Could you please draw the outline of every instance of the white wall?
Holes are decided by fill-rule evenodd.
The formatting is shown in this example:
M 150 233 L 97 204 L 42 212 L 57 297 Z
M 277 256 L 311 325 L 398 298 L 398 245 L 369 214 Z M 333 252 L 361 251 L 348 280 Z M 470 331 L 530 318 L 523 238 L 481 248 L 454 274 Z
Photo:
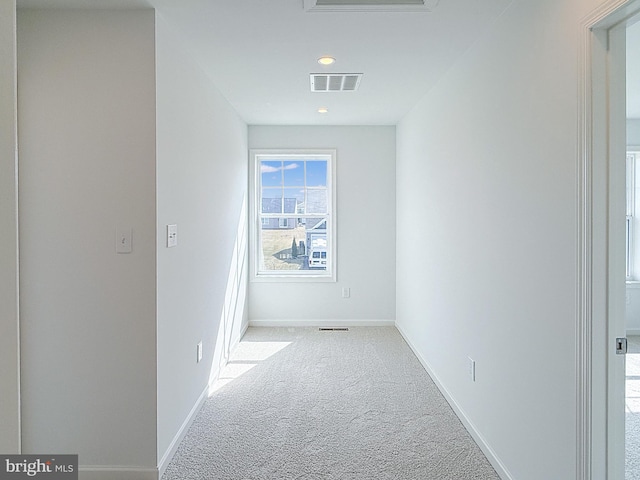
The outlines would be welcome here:
M 596 0 L 544 0 L 536 2 L 517 0 L 398 125 L 397 211 L 398 233 L 397 263 L 397 324 L 461 411 L 500 469 L 515 480 L 575 479 L 576 451 L 576 232 L 577 78 L 578 27 L 581 20 L 601 2 Z M 420 250 L 401 249 L 400 238 L 421 238 Z M 477 380 L 472 383 L 468 371 L 468 356 L 476 360 Z
M 395 314 L 395 127 L 388 126 L 370 127 L 250 126 L 249 131 L 249 148 L 281 148 L 285 149 L 306 148 L 337 148 L 337 283 L 271 283 L 249 282 L 249 313 L 251 321 L 288 322 L 298 321 L 316 323 L 323 320 L 352 322 L 363 321 L 394 321 Z M 419 248 L 412 231 L 399 240 L 406 249 Z M 340 298 L 343 287 L 351 288 L 351 297 L 347 299 Z
M 0 1 L 0 106 L 0 190 L 0 278 L 0 386 L 0 444 L 0 452 L 9 453 L 18 453 L 20 448 L 19 379 L 19 335 L 18 312 L 18 270 L 17 175 L 16 153 L 17 147 L 16 126 L 16 29 L 15 0 Z
M 24 10 L 18 13 L 20 193 L 20 258 L 23 437 L 23 453 L 79 453 L 80 466 L 91 473 L 121 465 L 125 478 L 153 478 L 156 462 L 156 337 L 155 113 L 154 10 L 127 11 L 85 10 L 52 11 Z M 129 254 L 115 254 L 115 228 L 133 228 L 133 251 Z M 115 471 L 105 477 L 118 478 Z
M 184 48 L 168 22 L 159 16 L 156 27 L 157 53 L 157 214 L 158 396 L 158 454 L 161 470 L 165 467 L 194 411 L 207 393 L 210 380 L 214 380 L 230 348 L 238 340 L 247 320 L 246 299 L 246 219 L 247 163 L 247 127 Z M 166 248 L 166 224 L 178 224 L 178 247 Z M 203 342 L 203 360 L 196 364 L 196 344 Z
M 626 284 L 626 308 L 625 310 L 627 335 L 640 335 L 640 283 L 636 282 Z

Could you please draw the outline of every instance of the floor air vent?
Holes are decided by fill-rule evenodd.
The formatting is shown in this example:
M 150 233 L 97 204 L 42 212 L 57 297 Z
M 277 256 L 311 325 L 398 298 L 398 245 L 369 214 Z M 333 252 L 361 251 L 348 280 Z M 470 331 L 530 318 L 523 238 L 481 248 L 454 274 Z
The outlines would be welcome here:
M 329 92 L 354 91 L 358 89 L 363 74 L 310 74 L 310 86 L 312 92 Z
M 349 328 L 347 327 L 319 327 L 319 331 L 349 331 Z

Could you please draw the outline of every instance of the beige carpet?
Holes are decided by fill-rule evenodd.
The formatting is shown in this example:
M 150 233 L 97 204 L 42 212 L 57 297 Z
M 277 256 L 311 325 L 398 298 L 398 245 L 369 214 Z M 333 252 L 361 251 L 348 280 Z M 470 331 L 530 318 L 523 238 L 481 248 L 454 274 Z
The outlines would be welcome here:
M 640 336 L 628 336 L 628 353 L 626 357 L 626 409 L 625 413 L 626 421 L 626 439 L 625 443 L 626 455 L 625 467 L 626 471 L 625 480 L 640 480 Z
M 207 400 L 163 476 L 164 480 L 212 479 L 218 480 L 323 479 L 356 479 L 493 480 L 499 478 L 398 332 L 394 327 L 358 327 L 346 332 L 323 332 L 309 328 L 250 328 L 235 352 L 213 395 Z

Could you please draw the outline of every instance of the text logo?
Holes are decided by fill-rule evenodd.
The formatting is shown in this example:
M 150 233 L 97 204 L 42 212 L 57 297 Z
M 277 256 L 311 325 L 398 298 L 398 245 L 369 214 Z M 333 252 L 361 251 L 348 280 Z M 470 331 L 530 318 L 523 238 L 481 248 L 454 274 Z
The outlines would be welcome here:
M 36 479 L 57 480 L 78 480 L 78 455 L 60 454 L 62 455 L 0 455 L 0 480 Z

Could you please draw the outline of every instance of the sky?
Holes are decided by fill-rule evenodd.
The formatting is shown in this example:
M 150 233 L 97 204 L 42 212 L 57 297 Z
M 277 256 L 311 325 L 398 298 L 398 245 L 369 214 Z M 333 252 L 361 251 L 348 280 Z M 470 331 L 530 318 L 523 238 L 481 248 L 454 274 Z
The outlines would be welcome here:
M 261 161 L 262 187 L 274 187 L 278 186 L 293 187 L 326 187 L 327 181 L 327 160 L 310 160 L 274 161 L 270 160 L 268 161 Z
M 297 203 L 306 205 L 306 213 L 327 213 L 327 174 L 328 164 L 327 160 L 295 159 L 297 160 L 260 160 L 261 180 L 261 198 L 295 198 Z M 295 207 L 291 208 L 291 202 L 284 202 L 284 213 L 294 213 Z M 270 206 L 270 213 L 274 213 Z

